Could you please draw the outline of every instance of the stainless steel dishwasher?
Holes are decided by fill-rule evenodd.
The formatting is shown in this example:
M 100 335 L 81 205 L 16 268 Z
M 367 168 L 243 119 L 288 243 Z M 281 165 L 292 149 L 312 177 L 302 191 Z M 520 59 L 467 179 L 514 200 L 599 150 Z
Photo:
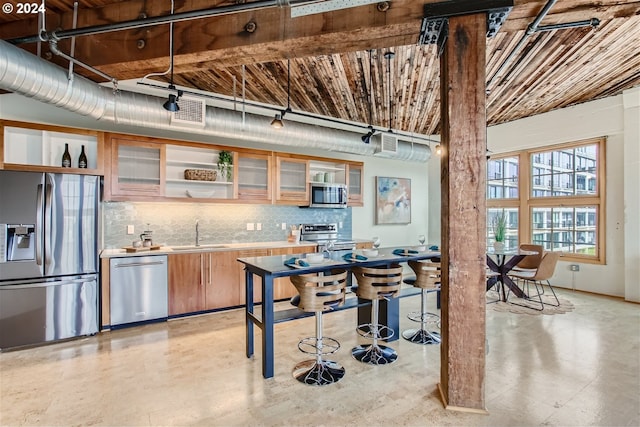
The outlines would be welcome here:
M 168 313 L 167 255 L 162 255 L 152 256 L 137 256 L 121 258 L 111 258 L 110 263 L 110 325 L 114 326 L 157 319 L 167 319 Z

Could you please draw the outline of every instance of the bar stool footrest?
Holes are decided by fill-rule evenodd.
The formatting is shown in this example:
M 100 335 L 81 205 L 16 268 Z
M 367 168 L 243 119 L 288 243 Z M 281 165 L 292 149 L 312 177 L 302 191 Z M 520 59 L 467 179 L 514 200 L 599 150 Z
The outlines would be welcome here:
M 374 365 L 381 365 L 393 363 L 397 360 L 397 352 L 392 348 L 385 346 L 368 344 L 370 345 L 360 345 L 352 349 L 352 356 L 357 360 L 363 363 Z
M 304 384 L 318 386 L 332 384 L 343 378 L 345 374 L 345 369 L 336 362 L 328 360 L 323 360 L 319 362 L 316 360 L 307 360 L 297 364 L 294 368 L 292 372 L 293 377 Z
M 317 355 L 327 355 L 332 354 L 339 350 L 340 346 L 339 342 L 333 338 L 327 337 L 322 337 L 322 347 L 319 346 L 317 337 L 307 337 L 300 340 L 298 344 L 298 347 L 300 351 L 306 354 Z
M 432 344 L 441 344 L 441 337 L 439 333 L 425 330 L 421 329 L 410 329 L 406 330 L 402 333 L 403 338 L 413 343 L 425 345 Z
M 374 339 L 373 324 L 368 323 L 358 325 L 356 329 L 357 333 L 364 338 L 369 339 Z M 396 333 L 392 329 L 382 324 L 377 324 L 377 339 L 387 340 L 393 337 Z
M 407 314 L 407 318 L 415 322 L 422 323 L 436 323 L 436 324 L 440 323 L 440 316 L 434 313 L 428 312 L 424 313 L 418 312 L 411 312 Z

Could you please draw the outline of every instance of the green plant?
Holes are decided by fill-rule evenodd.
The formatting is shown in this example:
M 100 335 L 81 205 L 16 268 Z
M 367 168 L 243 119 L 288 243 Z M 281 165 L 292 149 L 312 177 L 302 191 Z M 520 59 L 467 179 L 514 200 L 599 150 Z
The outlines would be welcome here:
M 497 242 L 504 242 L 506 237 L 507 221 L 506 215 L 505 215 L 504 211 L 499 214 L 493 219 L 493 228 L 495 240 Z
M 232 172 L 233 156 L 231 152 L 224 150 L 219 152 L 218 163 L 217 161 L 218 168 L 221 174 L 223 174 L 229 181 L 232 177 Z

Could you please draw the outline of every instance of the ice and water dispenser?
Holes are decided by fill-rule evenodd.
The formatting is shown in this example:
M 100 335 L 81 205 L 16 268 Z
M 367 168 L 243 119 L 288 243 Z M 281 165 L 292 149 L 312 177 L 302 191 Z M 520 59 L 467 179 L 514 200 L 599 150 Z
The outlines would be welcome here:
M 2 224 L 0 227 L 0 262 L 5 262 L 31 260 L 35 259 L 35 224 Z

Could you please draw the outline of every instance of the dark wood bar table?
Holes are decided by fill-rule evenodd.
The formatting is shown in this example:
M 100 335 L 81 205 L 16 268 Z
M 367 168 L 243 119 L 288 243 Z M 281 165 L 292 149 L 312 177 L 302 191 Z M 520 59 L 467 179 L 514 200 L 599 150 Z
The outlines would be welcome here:
M 487 292 L 492 286 L 497 286 L 500 281 L 502 295 L 502 301 L 506 301 L 505 284 L 517 297 L 526 298 L 527 296 L 511 279 L 508 274 L 526 255 L 537 255 L 538 251 L 529 251 L 517 249 L 511 250 L 499 251 L 491 250 L 487 252 L 487 265 L 491 271 L 498 273 L 496 277 L 490 277 L 487 281 Z M 495 262 L 491 255 L 497 257 Z M 500 295 L 500 290 L 497 291 Z
M 273 283 L 275 278 L 292 276 L 308 273 L 329 271 L 335 268 L 345 269 L 349 270 L 355 266 L 375 267 L 405 262 L 412 260 L 421 260 L 440 257 L 440 252 L 429 251 L 399 255 L 393 254 L 394 248 L 381 248 L 377 257 L 370 257 L 363 261 L 344 261 L 343 256 L 351 251 L 336 251 L 330 253 L 330 257 L 322 263 L 303 267 L 291 267 L 284 265 L 285 261 L 293 256 L 303 260 L 305 254 L 237 258 L 239 262 L 244 264 L 245 273 L 246 349 L 246 355 L 249 359 L 254 353 L 254 325 L 262 329 L 262 371 L 264 379 L 274 377 L 274 324 L 312 315 L 296 309 L 280 310 L 276 312 L 274 308 L 273 291 Z M 395 298 L 387 302 L 386 313 L 397 338 L 399 331 L 399 300 Z M 258 276 L 261 280 L 262 295 L 261 314 L 256 313 L 253 297 L 254 285 L 254 276 Z M 364 306 L 368 304 L 353 297 L 341 309 Z M 362 310 L 367 312 L 371 310 Z

